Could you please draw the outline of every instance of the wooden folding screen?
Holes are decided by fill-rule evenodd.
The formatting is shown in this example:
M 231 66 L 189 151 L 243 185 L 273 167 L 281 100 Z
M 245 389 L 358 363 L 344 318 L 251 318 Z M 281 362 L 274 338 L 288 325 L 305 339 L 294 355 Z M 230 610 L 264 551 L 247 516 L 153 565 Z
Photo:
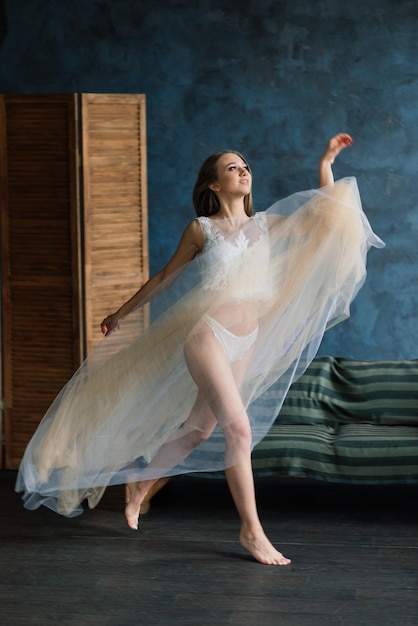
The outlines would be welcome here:
M 145 281 L 148 275 L 145 110 L 144 95 L 65 94 L 61 95 L 0 95 L 0 150 L 2 277 L 2 383 L 5 408 L 3 422 L 5 453 L 1 466 L 12 469 L 17 467 L 27 442 L 56 394 L 84 357 L 101 338 L 99 323 L 104 316 L 115 309 Z

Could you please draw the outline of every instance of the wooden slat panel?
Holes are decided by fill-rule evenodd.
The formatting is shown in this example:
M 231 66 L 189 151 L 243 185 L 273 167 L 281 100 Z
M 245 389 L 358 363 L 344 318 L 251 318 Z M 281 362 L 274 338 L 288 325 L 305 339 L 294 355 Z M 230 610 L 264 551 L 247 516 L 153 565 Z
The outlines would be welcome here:
M 147 191 L 146 182 L 146 152 L 145 95 L 124 95 L 82 94 L 82 100 L 84 221 L 86 346 L 88 354 L 101 337 L 100 322 L 104 316 L 114 311 L 139 288 L 148 277 Z
M 7 171 L 4 182 L 6 190 L 1 207 L 3 264 L 3 282 L 2 286 L 4 331 L 3 345 L 6 412 L 6 468 L 16 468 L 28 441 L 52 400 L 80 362 L 80 291 L 78 246 L 76 120 L 76 101 L 74 95 L 32 96 L 5 96 L 1 98 L 5 121 L 2 143 L 7 154 Z
M 0 98 L 0 231 L 1 243 L 0 250 L 1 274 L 4 270 L 3 261 L 5 254 L 7 258 L 8 244 L 7 238 L 4 234 L 7 229 L 6 211 L 5 209 L 7 202 L 7 168 L 6 135 L 6 115 L 4 99 Z M 3 327 L 0 323 L 0 343 L 1 349 L 0 368 L 0 387 L 1 391 L 0 398 L 0 468 L 3 468 L 5 463 L 4 454 L 5 429 L 4 392 L 3 350 L 4 341 L 3 338 Z M 4 293 L 1 293 L 1 299 L 0 303 L 3 310 L 3 305 Z

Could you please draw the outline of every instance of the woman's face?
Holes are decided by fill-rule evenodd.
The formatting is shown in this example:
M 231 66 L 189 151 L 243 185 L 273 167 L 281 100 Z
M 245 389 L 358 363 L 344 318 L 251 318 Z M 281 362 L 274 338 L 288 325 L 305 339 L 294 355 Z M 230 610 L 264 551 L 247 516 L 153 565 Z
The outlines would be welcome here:
M 224 153 L 219 159 L 217 165 L 217 179 L 210 187 L 213 191 L 229 195 L 235 195 L 246 196 L 251 192 L 252 178 L 248 165 L 241 157 L 234 153 Z

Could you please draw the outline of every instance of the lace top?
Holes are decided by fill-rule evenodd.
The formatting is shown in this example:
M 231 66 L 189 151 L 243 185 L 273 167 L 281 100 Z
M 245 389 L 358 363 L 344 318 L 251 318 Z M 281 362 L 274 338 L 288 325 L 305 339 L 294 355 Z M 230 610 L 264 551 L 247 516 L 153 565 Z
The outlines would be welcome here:
M 266 281 L 268 272 L 269 250 L 267 217 L 265 213 L 261 212 L 245 219 L 239 218 L 229 218 L 220 220 L 203 217 L 198 218 L 205 240 L 203 249 L 197 258 L 204 288 L 215 291 L 226 288 L 234 300 L 241 300 L 250 298 L 266 296 Z

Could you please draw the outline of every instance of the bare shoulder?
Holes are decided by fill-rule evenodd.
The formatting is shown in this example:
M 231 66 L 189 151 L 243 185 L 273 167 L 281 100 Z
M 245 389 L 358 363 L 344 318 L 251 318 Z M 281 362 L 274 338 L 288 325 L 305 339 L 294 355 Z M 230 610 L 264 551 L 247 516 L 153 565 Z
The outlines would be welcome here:
M 197 253 L 201 251 L 204 245 L 204 236 L 200 225 L 198 220 L 194 219 L 187 225 L 183 233 L 182 238 L 183 243 L 190 245 L 196 248 Z

